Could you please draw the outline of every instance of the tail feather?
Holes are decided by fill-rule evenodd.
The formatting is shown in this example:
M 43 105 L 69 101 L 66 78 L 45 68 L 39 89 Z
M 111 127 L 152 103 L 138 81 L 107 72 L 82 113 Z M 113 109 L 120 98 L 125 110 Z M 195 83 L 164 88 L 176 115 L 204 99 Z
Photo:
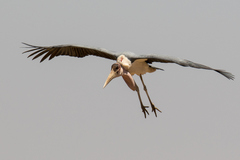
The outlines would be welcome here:
M 164 69 L 151 66 L 150 64 L 149 67 L 157 70 L 161 70 L 164 71 Z

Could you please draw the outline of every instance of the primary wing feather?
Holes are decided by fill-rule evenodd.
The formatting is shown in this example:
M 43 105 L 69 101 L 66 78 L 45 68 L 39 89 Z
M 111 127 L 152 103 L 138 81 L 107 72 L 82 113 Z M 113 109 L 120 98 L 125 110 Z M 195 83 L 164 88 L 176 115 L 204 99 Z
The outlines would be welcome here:
M 153 55 L 146 55 L 138 56 L 134 55 L 130 56 L 128 54 L 128 57 L 132 62 L 136 60 L 137 59 L 147 59 L 147 63 L 157 62 L 166 63 L 175 63 L 182 66 L 187 67 L 191 67 L 201 69 L 213 70 L 221 74 L 227 78 L 232 80 L 234 79 L 234 75 L 229 72 L 219 69 L 215 69 L 207 66 L 184 59 L 182 59 L 174 57 L 167 56 Z
M 52 46 L 48 47 L 36 46 L 25 43 L 22 43 L 26 45 L 30 48 L 30 49 L 22 53 L 34 52 L 27 57 L 35 56 L 32 58 L 35 59 L 41 56 L 43 56 L 40 62 L 44 61 L 45 59 L 49 58 L 49 60 L 57 56 L 64 55 L 76 57 L 81 58 L 90 55 L 101 57 L 113 60 L 116 60 L 118 55 L 114 53 L 107 51 L 103 49 L 86 47 L 73 45 L 66 45 Z

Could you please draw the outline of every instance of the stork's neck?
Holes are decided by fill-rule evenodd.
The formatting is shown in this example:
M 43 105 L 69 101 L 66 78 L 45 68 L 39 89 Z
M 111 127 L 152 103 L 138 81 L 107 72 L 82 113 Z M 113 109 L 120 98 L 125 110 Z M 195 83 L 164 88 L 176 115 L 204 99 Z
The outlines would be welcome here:
M 122 67 L 120 70 L 120 75 L 121 73 L 122 77 L 128 86 L 128 87 L 134 91 L 137 89 L 136 86 L 136 84 L 131 74 L 126 70 Z
M 117 62 L 121 64 L 121 65 L 125 70 L 129 70 L 129 69 L 131 66 L 131 62 L 125 55 L 121 55 L 117 58 Z

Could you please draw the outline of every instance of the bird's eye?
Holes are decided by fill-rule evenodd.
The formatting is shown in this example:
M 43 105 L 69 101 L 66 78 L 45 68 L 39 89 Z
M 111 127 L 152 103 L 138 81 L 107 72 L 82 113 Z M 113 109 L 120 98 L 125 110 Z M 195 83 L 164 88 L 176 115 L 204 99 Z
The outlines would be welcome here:
M 113 70 L 116 71 L 120 68 L 119 67 L 118 64 L 113 64 L 112 67 Z

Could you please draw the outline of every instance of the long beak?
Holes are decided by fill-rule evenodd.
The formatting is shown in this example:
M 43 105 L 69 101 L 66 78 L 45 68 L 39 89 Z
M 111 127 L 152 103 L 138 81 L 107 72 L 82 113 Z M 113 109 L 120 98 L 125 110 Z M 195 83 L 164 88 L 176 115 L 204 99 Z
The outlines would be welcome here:
M 106 81 L 105 82 L 104 86 L 102 87 L 105 88 L 110 81 L 115 78 L 121 76 L 119 75 L 115 72 L 112 70 L 111 71 Z

